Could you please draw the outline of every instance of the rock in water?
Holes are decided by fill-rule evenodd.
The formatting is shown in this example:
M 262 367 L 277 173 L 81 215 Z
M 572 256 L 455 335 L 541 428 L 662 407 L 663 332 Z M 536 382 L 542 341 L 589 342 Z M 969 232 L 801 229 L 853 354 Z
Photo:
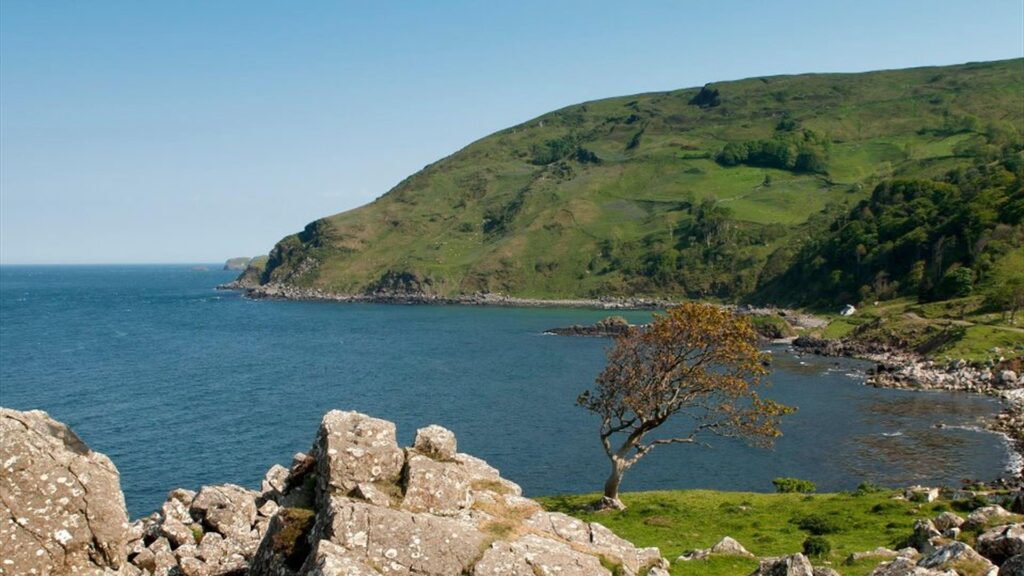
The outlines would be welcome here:
M 2 466 L 0 483 L 0 554 L 5 574 L 92 574 L 119 570 L 125 565 L 128 524 L 126 509 L 116 466 L 104 455 L 93 451 L 66 426 L 54 420 L 42 411 L 21 412 L 0 408 L 0 459 Z

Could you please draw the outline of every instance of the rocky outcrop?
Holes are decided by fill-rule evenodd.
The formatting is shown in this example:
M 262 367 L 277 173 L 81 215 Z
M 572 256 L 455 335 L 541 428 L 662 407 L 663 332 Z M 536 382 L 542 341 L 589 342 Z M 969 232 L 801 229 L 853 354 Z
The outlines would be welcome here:
M 69 429 L 41 413 L 4 410 L 0 419 L 4 469 L 2 493 L 6 516 L 0 538 L 1 574 L 102 574 L 166 576 L 314 576 L 505 576 L 547 574 L 566 576 L 664 576 L 668 565 L 656 548 L 638 548 L 599 524 L 544 511 L 538 503 L 522 497 L 520 488 L 482 460 L 458 452 L 454 433 L 436 425 L 419 430 L 413 447 L 399 448 L 393 423 L 354 412 L 331 411 L 324 416 L 310 452 L 296 454 L 289 468 L 277 464 L 268 471 L 258 492 L 230 484 L 171 491 L 159 511 L 128 525 L 116 470 L 107 458 L 88 449 Z
M 755 556 L 736 540 L 726 535 L 718 542 L 709 548 L 690 551 L 683 554 L 676 560 L 681 561 L 688 561 L 704 559 L 712 555 L 735 556 L 754 558 Z
M 543 333 L 552 335 L 567 336 L 602 337 L 609 337 L 613 338 L 626 335 L 635 327 L 630 325 L 626 319 L 620 316 L 611 316 L 598 321 L 591 325 L 572 325 L 567 327 L 563 327 L 548 329 Z
M 249 257 L 235 257 L 227 260 L 223 266 L 223 270 L 230 270 L 241 271 L 247 268 L 251 260 Z
M 813 567 L 807 557 L 802 554 L 795 554 L 789 556 L 764 558 L 760 560 L 759 569 L 751 576 L 815 576 Z
M 93 451 L 66 426 L 40 411 L 21 412 L 0 408 L 0 459 L 3 465 L 0 480 L 0 574 L 87 574 L 126 573 L 127 514 L 116 467 L 106 456 Z

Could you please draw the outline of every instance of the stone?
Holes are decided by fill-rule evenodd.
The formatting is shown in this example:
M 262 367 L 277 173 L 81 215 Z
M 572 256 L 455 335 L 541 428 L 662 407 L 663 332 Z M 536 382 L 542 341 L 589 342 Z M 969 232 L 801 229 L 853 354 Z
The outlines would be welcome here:
M 932 521 L 927 519 L 918 519 L 913 526 L 913 532 L 908 540 L 908 544 L 921 552 L 926 554 L 931 552 L 934 548 L 933 539 L 941 537 L 941 533 L 936 528 Z
M 131 562 L 138 567 L 151 573 L 155 571 L 155 554 L 150 548 L 144 548 L 132 557 Z
M 472 489 L 479 492 L 494 492 L 500 494 L 511 494 L 517 496 L 522 496 L 522 489 L 515 483 L 501 477 L 499 471 L 489 465 L 483 460 L 467 454 L 458 453 L 454 460 L 462 465 L 468 473 Z
M 189 510 L 190 500 L 186 503 L 177 498 L 172 497 L 169 495 L 168 499 L 162 504 L 160 512 L 162 518 L 166 520 L 174 520 L 181 524 L 191 524 L 194 520 L 191 516 Z
M 1003 522 L 1008 523 L 1014 519 L 1014 515 L 1000 506 L 996 505 L 991 505 L 976 509 L 969 514 L 965 522 L 963 523 L 962 528 L 974 530 L 983 529 L 996 523 Z
M 403 475 L 403 483 L 405 487 L 405 495 L 401 505 L 403 509 L 418 512 L 428 512 L 435 515 L 453 515 L 469 507 L 473 502 L 470 492 L 469 476 L 460 463 L 437 461 L 431 458 L 411 452 L 408 457 Z
M 862 560 L 870 558 L 879 559 L 892 559 L 899 556 L 899 552 L 883 547 L 878 547 L 873 550 L 868 551 L 851 553 L 844 562 L 849 565 L 854 564 Z
M 472 576 L 531 576 L 544 575 L 575 576 L 611 576 L 611 572 L 602 566 L 598 558 L 579 552 L 563 542 L 539 537 L 533 534 L 527 534 L 512 542 L 498 541 L 491 544 L 473 568 Z
M 924 568 L 917 565 L 915 561 L 909 558 L 900 556 L 890 562 L 885 562 L 880 564 L 871 572 L 871 576 L 957 576 L 955 572 L 948 572 Z
M 189 557 L 179 559 L 179 566 L 181 573 L 185 576 L 212 576 L 208 566 L 204 563 L 196 558 Z
M 454 433 L 443 427 L 436 425 L 432 425 L 418 430 L 414 442 L 414 449 L 424 455 L 433 458 L 441 460 L 450 460 L 454 459 L 457 452 L 457 442 Z
M 346 555 L 345 549 L 326 540 L 321 540 L 302 568 L 301 573 L 305 576 L 380 576 L 379 572 L 373 568 Z
M 1010 558 L 1000 565 L 999 576 L 1024 576 L 1024 553 Z
M 939 488 L 926 487 L 917 485 L 907 488 L 904 495 L 906 499 L 915 502 L 932 502 L 938 499 L 940 495 L 940 491 Z
M 403 451 L 397 445 L 395 424 L 356 412 L 332 410 L 323 417 L 313 451 L 320 479 L 320 491 L 323 499 L 334 493 L 347 494 L 360 483 L 367 482 L 395 483 L 399 480 L 405 459 Z
M 267 500 L 264 504 L 259 507 L 257 511 L 258 515 L 265 518 L 270 518 L 274 516 L 277 512 L 280 507 L 274 500 Z
M 275 463 L 266 473 L 261 485 L 261 494 L 264 499 L 275 500 L 286 492 L 288 478 L 290 473 L 289 469 Z
M 271 519 L 265 536 L 262 540 L 249 566 L 249 576 L 293 576 L 302 565 L 309 555 L 310 547 L 309 537 L 315 518 L 312 510 L 284 508 Z
M 711 554 L 728 555 L 751 557 L 755 556 L 750 552 L 736 540 L 728 536 L 725 536 L 717 543 L 710 548 Z
M 191 529 L 175 518 L 171 517 L 165 519 L 161 525 L 161 534 L 168 540 L 173 550 L 187 544 L 195 544 L 195 537 Z
M 217 532 L 229 539 L 247 540 L 257 515 L 255 499 L 258 494 L 236 485 L 224 484 L 203 487 L 192 502 L 190 510 L 192 515 L 203 523 L 206 528 Z
M 318 536 L 339 545 L 347 550 L 346 555 L 361 562 L 386 569 L 387 573 L 404 574 L 414 573 L 418 576 L 444 576 L 466 572 L 479 556 L 486 539 L 485 535 L 472 525 L 465 522 L 423 513 L 414 513 L 375 506 L 341 497 L 332 497 L 318 522 L 325 527 L 325 533 Z
M 961 542 L 953 542 L 937 548 L 918 562 L 918 566 L 937 570 L 951 570 L 957 567 L 970 566 L 971 576 L 994 576 L 999 571 L 997 567 L 965 543 Z
M 127 563 L 126 552 L 128 521 L 118 470 L 106 456 L 93 451 L 66 426 L 41 411 L 23 412 L 0 408 L 0 558 L 16 566 L 19 573 L 86 573 L 118 570 Z
M 197 556 L 208 563 L 218 563 L 226 554 L 223 536 L 215 532 L 209 532 L 204 534 L 198 547 Z
M 392 504 L 392 498 L 386 491 L 374 484 L 370 483 L 359 483 L 350 495 L 355 498 L 361 499 L 377 506 L 390 507 Z
M 976 551 L 992 562 L 999 565 L 1013 556 L 1024 554 L 1024 524 L 1010 524 L 993 528 L 978 536 L 976 543 Z
M 787 556 L 775 558 L 764 558 L 760 560 L 760 564 L 758 569 L 754 574 L 761 576 L 814 576 L 813 569 L 811 564 L 807 557 L 802 554 L 795 554 Z
M 554 513 L 538 510 L 524 522 L 524 527 L 536 532 L 550 534 L 559 538 L 578 549 L 585 550 L 589 553 L 598 555 L 620 564 L 632 573 L 637 573 L 643 566 L 662 565 L 661 553 L 655 548 L 646 548 L 638 549 L 629 542 L 619 537 L 601 524 L 585 522 L 562 513 Z

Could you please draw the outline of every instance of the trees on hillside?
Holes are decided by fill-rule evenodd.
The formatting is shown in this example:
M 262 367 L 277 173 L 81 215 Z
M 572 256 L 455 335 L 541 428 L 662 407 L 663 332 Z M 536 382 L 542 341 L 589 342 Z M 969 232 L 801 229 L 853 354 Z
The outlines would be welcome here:
M 656 316 L 648 328 L 634 330 L 619 338 L 608 354 L 607 366 L 595 381 L 595 386 L 578 397 L 578 404 L 601 417 L 599 436 L 611 464 L 611 472 L 605 484 L 600 507 L 622 509 L 619 490 L 624 474 L 655 447 L 670 444 L 702 444 L 708 435 L 742 438 L 756 445 L 770 445 L 779 434 L 779 419 L 793 409 L 759 397 L 757 390 L 763 383 L 765 355 L 758 351 L 755 331 L 749 320 L 723 308 L 707 304 L 687 303 Z M 670 419 L 677 423 L 672 428 L 677 431 L 685 424 L 686 432 L 654 438 L 656 431 Z

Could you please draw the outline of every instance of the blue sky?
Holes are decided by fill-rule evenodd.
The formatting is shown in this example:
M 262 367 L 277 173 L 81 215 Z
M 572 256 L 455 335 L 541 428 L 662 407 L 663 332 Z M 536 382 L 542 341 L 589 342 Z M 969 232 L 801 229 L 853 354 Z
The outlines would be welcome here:
M 412 172 L 492 132 L 565 105 L 603 97 L 700 85 L 712 81 L 783 73 L 856 71 L 1024 57 L 1024 4 L 1020 0 L 804 2 L 565 1 L 391 2 L 144 2 L 4 0 L 0 3 L 0 263 L 213 262 L 233 256 L 266 253 L 277 240 L 319 217 L 354 208 L 379 196 Z

